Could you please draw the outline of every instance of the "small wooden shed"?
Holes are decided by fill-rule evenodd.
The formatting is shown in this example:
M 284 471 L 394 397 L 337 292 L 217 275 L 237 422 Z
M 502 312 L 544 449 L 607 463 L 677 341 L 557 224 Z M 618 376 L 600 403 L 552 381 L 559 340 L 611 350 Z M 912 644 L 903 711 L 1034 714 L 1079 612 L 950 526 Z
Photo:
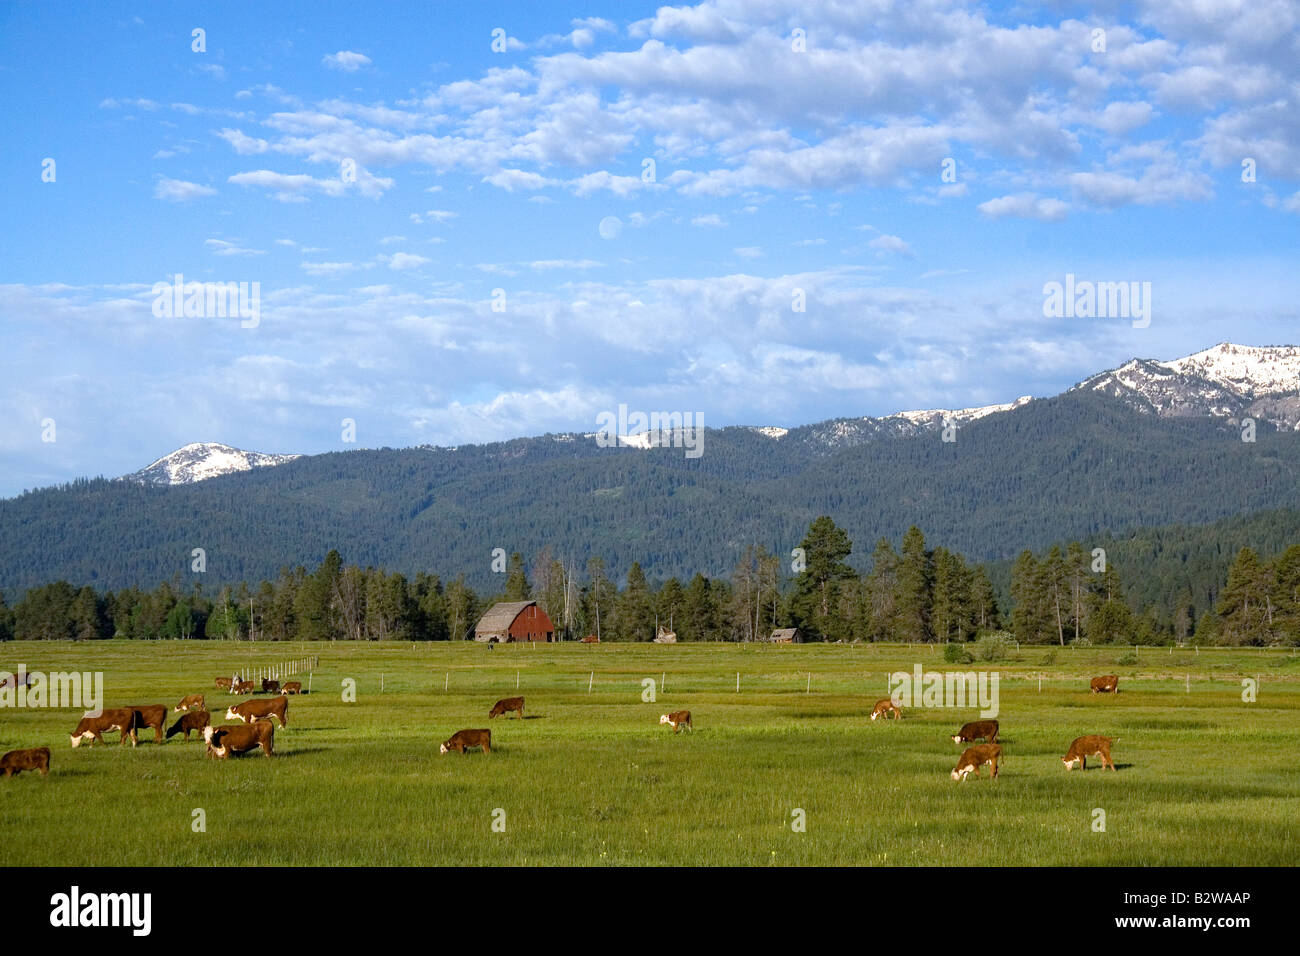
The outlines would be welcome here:
M 474 639 L 481 642 L 504 643 L 527 641 L 550 642 L 555 641 L 555 632 L 553 624 L 546 613 L 533 601 L 499 602 L 486 612 L 475 627 Z
M 769 639 L 771 643 L 804 643 L 804 637 L 802 631 L 797 628 L 786 628 L 773 630 Z

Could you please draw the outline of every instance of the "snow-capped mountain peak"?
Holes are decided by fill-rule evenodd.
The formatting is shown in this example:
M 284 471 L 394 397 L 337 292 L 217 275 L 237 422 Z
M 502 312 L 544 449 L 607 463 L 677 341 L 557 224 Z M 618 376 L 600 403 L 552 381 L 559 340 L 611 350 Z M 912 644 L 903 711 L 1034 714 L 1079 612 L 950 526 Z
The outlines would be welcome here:
M 164 486 L 193 483 L 226 474 L 282 464 L 301 456 L 290 454 L 278 455 L 241 450 L 225 444 L 210 442 L 190 443 L 155 461 L 137 472 L 124 476 L 119 480 L 129 480 L 147 484 Z
M 1117 368 L 1096 374 L 1075 386 L 1074 390 L 1087 389 L 1114 397 L 1135 408 L 1164 417 L 1208 416 L 1232 420 L 1251 418 L 1270 422 L 1280 428 L 1295 429 L 1300 426 L 1300 346 L 1247 346 L 1224 342 L 1206 350 L 1169 361 L 1134 359 Z

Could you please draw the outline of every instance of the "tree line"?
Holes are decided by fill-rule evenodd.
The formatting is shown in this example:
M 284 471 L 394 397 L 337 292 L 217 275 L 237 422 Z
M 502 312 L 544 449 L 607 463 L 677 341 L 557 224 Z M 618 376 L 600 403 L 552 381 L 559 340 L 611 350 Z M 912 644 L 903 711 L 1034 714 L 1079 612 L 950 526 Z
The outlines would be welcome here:
M 1127 599 L 1120 571 L 1100 547 L 1088 551 L 1077 540 L 1042 553 L 1022 552 L 1011 567 L 1009 608 L 1003 608 L 986 568 L 943 546 L 929 547 L 921 530 L 913 525 L 896 547 L 884 536 L 875 542 L 865 574 L 851 566 L 852 540 L 828 515 L 816 518 L 790 556 L 774 554 L 757 545 L 746 547 L 729 576 L 651 581 L 634 561 L 621 584 L 610 578 L 603 557 L 593 556 L 580 566 L 545 549 L 529 565 L 518 552 L 502 564 L 503 589 L 480 595 L 460 576 L 448 581 L 425 571 L 410 577 L 380 568 L 345 564 L 335 549 L 315 569 L 283 567 L 276 579 L 225 587 L 209 597 L 199 576 L 187 585 L 178 575 L 149 591 L 134 587 L 100 592 L 58 581 L 31 589 L 11 608 L 0 594 L 0 639 L 224 639 L 258 641 L 319 640 L 457 640 L 471 637 L 478 618 L 497 601 L 536 600 L 556 626 L 558 640 L 595 635 L 603 641 L 648 641 L 662 628 L 683 641 L 764 641 L 775 628 L 799 627 L 808 640 L 840 641 L 965 642 L 993 632 L 1006 632 L 1022 643 L 1166 643 L 1170 641 L 1233 644 L 1296 643 L 1300 632 L 1300 544 L 1269 562 L 1248 547 L 1241 548 L 1216 599 L 1205 607 L 1135 610 Z

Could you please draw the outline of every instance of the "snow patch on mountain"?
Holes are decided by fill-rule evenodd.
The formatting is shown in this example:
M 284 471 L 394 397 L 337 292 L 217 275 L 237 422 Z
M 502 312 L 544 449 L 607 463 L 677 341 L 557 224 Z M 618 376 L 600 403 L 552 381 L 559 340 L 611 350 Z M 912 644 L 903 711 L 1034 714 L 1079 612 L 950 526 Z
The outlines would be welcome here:
M 225 444 L 209 442 L 198 442 L 189 444 L 120 479 L 158 486 L 168 486 L 194 483 L 222 475 L 282 464 L 301 456 L 292 454 L 267 454 L 239 449 Z

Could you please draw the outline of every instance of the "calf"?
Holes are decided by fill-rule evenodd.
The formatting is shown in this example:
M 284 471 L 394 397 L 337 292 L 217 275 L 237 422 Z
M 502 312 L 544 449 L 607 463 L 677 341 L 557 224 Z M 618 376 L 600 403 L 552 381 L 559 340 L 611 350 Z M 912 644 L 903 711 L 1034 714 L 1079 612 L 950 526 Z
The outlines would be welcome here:
M 253 693 L 254 685 L 251 681 L 241 681 L 232 685 L 231 692 L 240 695 Z
M 185 741 L 189 740 L 191 731 L 197 731 L 201 734 L 210 724 L 210 713 L 206 710 L 189 711 L 178 719 L 174 725 L 167 730 L 166 736 L 167 740 L 179 733 L 184 733 Z
M 230 706 L 226 713 L 226 719 L 251 723 L 255 721 L 278 719 L 281 728 L 287 727 L 287 698 L 281 695 L 276 697 L 255 699 Z
M 1002 754 L 1002 749 L 1000 745 L 993 743 L 975 745 L 964 751 L 951 774 L 953 780 L 964 780 L 973 771 L 976 777 L 980 777 L 979 768 L 986 764 L 990 764 L 992 768 L 992 776 L 995 780 L 998 775 L 998 761 Z
M 225 725 L 218 727 L 207 726 L 203 731 L 208 757 L 225 759 L 232 754 L 241 754 L 254 749 L 260 746 L 265 756 L 273 757 L 273 744 L 274 726 L 271 722 L 256 721 L 250 725 Z
M 173 712 L 184 712 L 192 709 L 201 710 L 205 709 L 206 705 L 204 695 L 200 694 L 195 694 L 184 697 L 173 710 Z
M 500 700 L 493 706 L 489 714 L 489 719 L 491 719 L 509 712 L 513 711 L 518 713 L 520 720 L 524 715 L 524 697 L 514 697 Z
M 894 719 L 901 719 L 901 709 L 889 698 L 885 698 L 876 702 L 870 717 L 871 721 L 883 716 L 886 720 L 892 712 Z
M 287 681 L 281 687 L 281 693 L 285 695 L 294 694 L 301 694 L 302 690 L 301 682 L 297 681 Z
M 261 684 L 261 688 L 263 692 L 268 692 L 279 693 L 280 689 L 280 684 L 278 680 L 262 679 Z
M 999 730 L 999 723 L 995 720 L 982 720 L 965 723 L 956 735 L 952 736 L 952 741 L 956 743 L 968 743 L 978 739 L 983 739 L 990 743 L 996 743 Z
M 457 732 L 440 746 L 440 753 L 445 754 L 453 751 L 464 755 L 468 748 L 481 747 L 485 754 L 490 754 L 491 732 L 487 729 L 468 729 Z
M 662 715 L 660 719 L 660 724 L 668 724 L 672 726 L 674 734 L 677 734 L 680 726 L 685 726 L 687 730 L 693 732 L 693 728 L 691 714 L 689 710 L 684 710 Z
M 228 689 L 232 688 L 232 679 L 228 677 L 217 677 L 215 680 L 215 686 L 218 690 L 223 688 Z
M 39 770 L 42 776 L 48 776 L 49 769 L 50 751 L 48 747 L 9 751 L 0 758 L 0 769 L 5 779 L 24 770 Z
M 1118 681 L 1117 675 L 1106 675 L 1097 677 L 1091 679 L 1090 688 L 1090 693 L 1118 693 L 1117 685 Z
M 1119 738 L 1110 738 L 1098 735 L 1086 735 L 1077 738 L 1072 742 L 1066 755 L 1061 758 L 1067 770 L 1072 770 L 1075 762 L 1079 763 L 1082 769 L 1086 770 L 1086 756 L 1099 756 L 1102 762 L 1103 770 L 1108 766 L 1112 771 L 1116 770 L 1110 754 L 1110 745 Z
M 83 739 L 90 739 L 92 747 L 95 740 L 105 744 L 102 734 L 107 731 L 119 731 L 121 735 L 121 744 L 124 745 L 129 738 L 133 747 L 138 742 L 135 727 L 135 715 L 128 707 L 119 709 L 105 710 L 97 717 L 83 717 L 70 737 L 72 748 L 77 748 Z
M 161 743 L 164 739 L 164 728 L 167 712 L 166 705 L 141 705 L 129 707 L 135 714 L 135 729 L 152 728 L 155 732 L 155 743 Z

